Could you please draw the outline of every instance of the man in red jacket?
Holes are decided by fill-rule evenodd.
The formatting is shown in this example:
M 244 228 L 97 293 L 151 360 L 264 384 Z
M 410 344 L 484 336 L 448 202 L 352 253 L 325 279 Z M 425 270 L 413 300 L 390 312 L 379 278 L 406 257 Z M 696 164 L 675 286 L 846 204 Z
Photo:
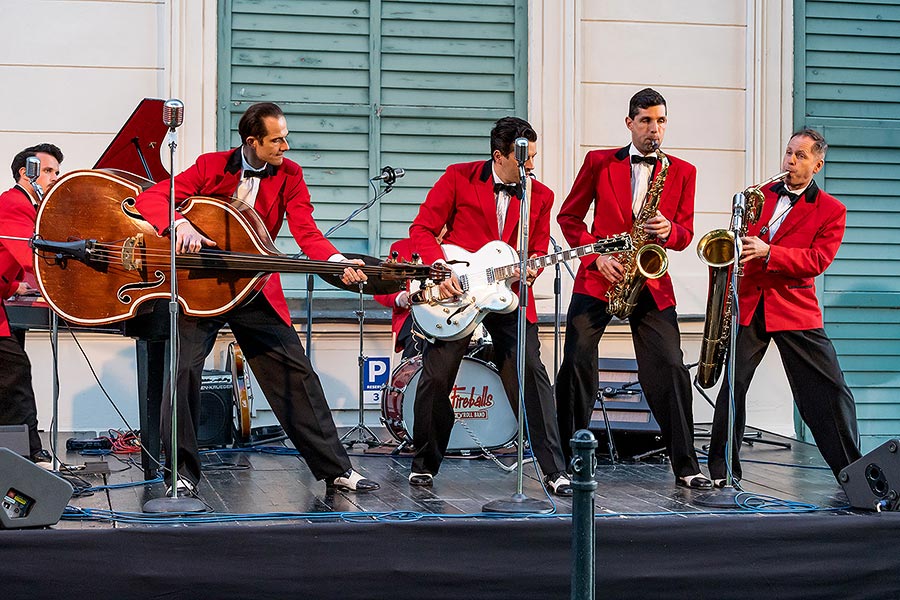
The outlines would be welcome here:
M 746 419 L 746 394 L 753 376 L 771 341 L 778 347 L 797 408 L 834 475 L 860 457 L 854 399 L 844 379 L 834 347 L 823 328 L 823 318 L 817 299 L 814 281 L 834 260 L 845 231 L 846 207 L 838 200 L 817 187 L 812 177 L 823 167 L 827 146 L 824 137 L 813 129 L 802 129 L 791 136 L 782 163 L 782 170 L 789 172 L 784 180 L 764 189 L 765 202 L 759 220 L 748 228 L 748 235 L 743 237 L 740 262 L 745 268 L 738 290 L 739 322 L 735 354 L 734 397 L 735 420 L 732 459 L 732 475 L 736 480 L 742 477 L 739 455 Z M 709 471 L 717 486 L 725 485 L 726 471 L 725 465 L 729 394 L 727 377 L 717 397 L 709 456 Z
M 429 193 L 409 231 L 414 249 L 427 264 L 445 257 L 436 239 L 446 225 L 443 241 L 474 253 L 491 241 L 500 240 L 515 248 L 518 243 L 520 204 L 519 191 L 513 187 L 520 181 L 513 145 L 517 137 L 529 140 L 528 159 L 524 166 L 529 173 L 533 168 L 537 135 L 526 121 L 511 116 L 498 120 L 491 132 L 491 160 L 450 165 Z M 425 346 L 422 372 L 415 395 L 413 440 L 416 451 L 409 480 L 411 485 L 429 487 L 438 471 L 448 445 L 455 417 L 448 399 L 471 336 L 452 341 L 438 340 Z M 549 490 L 558 495 L 572 495 L 571 484 L 565 473 L 565 463 L 556 423 L 550 381 L 540 358 L 537 318 L 532 292 L 529 288 L 525 350 L 525 406 L 532 450 L 544 474 Z M 493 341 L 494 358 L 507 395 L 515 407 L 518 396 L 517 357 L 517 315 L 515 311 L 506 314 L 488 313 L 483 322 Z M 530 195 L 529 256 L 546 255 L 550 232 L 549 222 L 553 193 L 540 182 L 533 181 Z M 456 275 L 439 284 L 440 297 L 447 298 L 464 294 Z M 529 284 L 538 272 L 528 272 L 527 277 Z
M 663 96 L 648 87 L 631 97 L 626 123 L 633 141 L 625 148 L 589 151 L 557 218 L 565 238 L 572 247 L 591 243 L 602 237 L 632 231 L 635 217 L 640 213 L 651 182 L 660 170 L 652 147 L 662 145 L 667 123 L 667 108 Z M 648 280 L 629 319 L 641 386 L 660 428 L 678 485 L 695 489 L 709 489 L 712 483 L 701 474 L 693 442 L 692 394 L 689 373 L 683 362 L 673 287 L 668 272 L 660 278 Z M 623 277 L 625 267 L 613 256 L 583 257 L 568 310 L 564 355 L 555 386 L 560 433 L 565 440 L 577 430 L 588 427 L 599 387 L 598 344 L 612 316 L 608 312 L 607 291 Z M 645 222 L 643 229 L 665 250 L 685 250 L 692 238 L 696 169 L 690 164 L 668 154 L 670 164 L 656 214 Z M 589 209 L 594 208 L 590 229 L 584 221 Z
M 4 307 L 0 312 L 0 410 L 0 425 L 28 425 L 31 460 L 42 466 L 50 466 L 52 457 L 42 446 L 37 427 L 37 411 L 31 376 L 31 364 L 24 350 L 24 337 L 18 337 L 25 332 L 11 332 Z M 63 154 L 57 146 L 45 143 L 27 148 L 14 157 L 11 168 L 15 186 L 0 196 L 0 235 L 24 238 L 30 238 L 34 233 L 36 216 L 40 198 L 26 175 L 26 159 L 36 156 L 40 161 L 39 177 L 34 181 L 45 193 L 57 181 Z M 26 273 L 33 273 L 33 256 L 27 242 L 0 238 L 0 300 L 29 291 L 29 286 L 25 283 Z
M 200 408 L 200 388 L 203 365 L 221 327 L 228 323 L 281 425 L 317 479 L 325 480 L 327 485 L 358 492 L 374 490 L 380 486 L 354 471 L 339 438 L 320 382 L 292 326 L 279 275 L 271 276 L 259 296 L 214 318 L 179 318 L 179 352 L 177 381 L 179 486 L 187 493 L 194 493 L 202 475 L 196 433 Z M 175 177 L 176 203 L 197 195 L 240 199 L 256 211 L 274 239 L 286 215 L 289 227 L 300 248 L 310 259 L 340 261 L 346 260 L 321 233 L 312 218 L 313 208 L 300 166 L 283 156 L 288 149 L 286 119 L 281 109 L 273 103 L 257 103 L 248 108 L 237 126 L 243 145 L 233 150 L 202 155 L 192 167 Z M 137 197 L 136 207 L 161 235 L 169 235 L 169 180 L 163 180 Z M 215 245 L 215 241 L 204 237 L 186 218 L 176 213 L 175 228 L 177 252 L 184 253 Z M 161 428 L 167 456 L 171 456 L 171 407 L 164 402 Z M 364 280 L 363 272 L 347 267 L 342 278 L 345 284 Z

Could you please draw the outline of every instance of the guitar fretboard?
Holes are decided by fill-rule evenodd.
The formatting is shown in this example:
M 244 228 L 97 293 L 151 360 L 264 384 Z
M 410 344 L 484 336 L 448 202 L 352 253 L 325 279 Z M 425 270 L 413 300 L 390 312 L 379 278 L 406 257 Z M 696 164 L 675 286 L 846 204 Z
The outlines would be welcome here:
M 559 262 L 570 260 L 593 254 L 616 252 L 627 250 L 631 247 L 630 235 L 620 235 L 593 243 L 530 259 L 526 263 L 528 269 L 539 269 L 554 265 Z M 508 265 L 491 269 L 489 273 L 489 280 L 495 281 L 508 279 L 514 277 L 519 266 L 519 263 Z

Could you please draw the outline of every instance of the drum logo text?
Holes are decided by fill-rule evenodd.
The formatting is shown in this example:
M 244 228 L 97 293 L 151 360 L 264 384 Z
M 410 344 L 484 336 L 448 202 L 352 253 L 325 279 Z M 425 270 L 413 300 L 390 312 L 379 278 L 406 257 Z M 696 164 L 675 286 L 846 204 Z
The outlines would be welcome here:
M 474 409 L 489 409 L 494 405 L 493 396 L 489 391 L 489 387 L 485 384 L 477 395 L 475 386 L 470 387 L 455 385 L 452 389 L 449 397 L 452 407 L 460 418 L 473 419 L 487 419 L 488 415 L 486 410 L 471 410 Z

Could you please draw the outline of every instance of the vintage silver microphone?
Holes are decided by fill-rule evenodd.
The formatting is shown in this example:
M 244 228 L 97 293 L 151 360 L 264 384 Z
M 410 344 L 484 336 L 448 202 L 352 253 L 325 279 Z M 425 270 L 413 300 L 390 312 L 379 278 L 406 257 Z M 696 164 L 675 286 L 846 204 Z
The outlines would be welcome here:
M 177 99 L 170 99 L 165 102 L 163 108 L 163 123 L 172 131 L 182 125 L 184 116 L 184 106 L 183 102 Z
M 43 191 L 41 186 L 36 181 L 40 175 L 41 164 L 40 159 L 35 156 L 31 156 L 26 159 L 26 177 L 28 178 L 33 189 L 38 198 L 39 203 L 43 201 Z
M 515 139 L 515 158 L 519 166 L 522 167 L 528 159 L 528 149 L 529 143 L 527 139 L 523 137 Z

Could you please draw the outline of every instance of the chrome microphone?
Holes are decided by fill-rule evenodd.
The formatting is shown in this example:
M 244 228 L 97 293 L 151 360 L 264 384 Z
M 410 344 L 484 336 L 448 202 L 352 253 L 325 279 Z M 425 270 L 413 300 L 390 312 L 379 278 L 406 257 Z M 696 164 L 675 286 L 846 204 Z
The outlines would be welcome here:
M 26 177 L 33 183 L 39 177 L 41 164 L 40 159 L 35 156 L 31 156 L 26 159 Z
M 163 122 L 171 131 L 182 125 L 184 116 L 184 105 L 179 99 L 170 99 L 165 102 L 163 108 Z
M 515 139 L 515 159 L 520 166 L 524 165 L 528 159 L 528 149 L 529 143 L 527 139 L 523 137 Z
M 386 166 L 381 169 L 381 174 L 371 179 L 371 181 L 383 181 L 389 185 L 393 184 L 397 179 L 402 178 L 405 174 L 405 170 L 401 168 L 393 168 L 389 166 Z
M 735 231 L 740 231 L 742 228 L 746 206 L 746 198 L 743 193 L 738 193 L 733 196 L 732 218 L 730 230 Z
M 43 201 L 44 192 L 40 184 L 36 183 L 40 174 L 41 160 L 35 156 L 31 156 L 26 159 L 26 176 L 29 180 L 39 202 Z

